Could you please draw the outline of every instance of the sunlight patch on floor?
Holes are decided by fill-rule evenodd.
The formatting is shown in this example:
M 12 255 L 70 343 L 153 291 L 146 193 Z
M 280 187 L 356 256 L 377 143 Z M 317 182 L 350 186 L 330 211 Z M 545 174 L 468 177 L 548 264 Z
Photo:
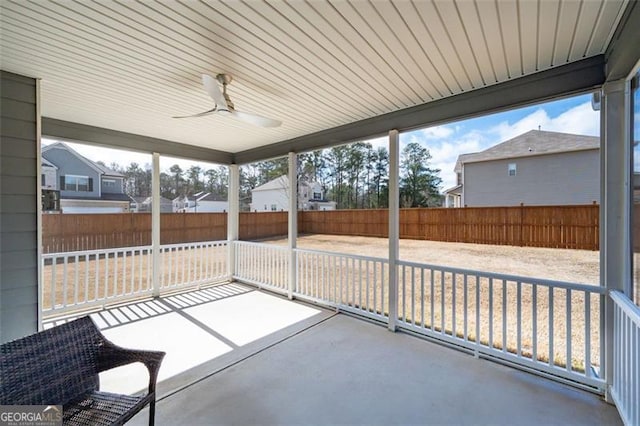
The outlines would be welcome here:
M 158 378 L 159 383 L 245 346 L 321 313 L 319 309 L 291 302 L 282 298 L 256 291 L 244 293 L 188 307 L 184 307 L 184 296 L 163 298 L 93 314 L 92 317 L 107 338 L 122 347 L 139 349 L 158 350 L 166 352 Z M 101 390 L 110 392 L 132 394 L 148 387 L 148 372 L 142 364 L 137 363 L 100 373 Z

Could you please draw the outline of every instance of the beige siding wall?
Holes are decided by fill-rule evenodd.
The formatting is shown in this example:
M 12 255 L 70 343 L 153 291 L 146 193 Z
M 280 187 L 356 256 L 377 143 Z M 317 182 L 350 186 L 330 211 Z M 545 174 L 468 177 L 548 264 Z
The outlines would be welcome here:
M 515 159 L 509 159 L 464 164 L 464 187 L 463 204 L 469 207 L 502 206 L 529 205 L 566 205 L 599 203 L 600 180 L 599 150 L 591 150 Z M 510 176 L 507 169 L 511 163 L 516 163 L 516 176 Z

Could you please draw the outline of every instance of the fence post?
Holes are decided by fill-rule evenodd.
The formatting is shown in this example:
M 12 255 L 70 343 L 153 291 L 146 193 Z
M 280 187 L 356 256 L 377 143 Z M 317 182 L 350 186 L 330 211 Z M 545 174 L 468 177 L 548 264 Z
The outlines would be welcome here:
M 161 265 L 160 246 L 160 236 L 161 238 L 160 225 L 160 154 L 158 153 L 153 153 L 152 158 L 152 239 L 152 273 L 153 297 L 160 297 L 160 269 Z
M 288 191 L 288 237 L 289 259 L 288 294 L 288 299 L 293 299 L 293 292 L 296 291 L 296 275 L 297 271 L 296 256 L 297 222 L 297 154 L 291 151 L 288 155 L 288 178 L 289 182 Z
M 397 296 L 398 290 L 397 263 L 399 251 L 399 135 L 398 131 L 394 129 L 389 132 L 389 210 L 388 208 L 389 222 L 388 242 L 389 250 L 389 294 L 388 298 L 389 304 L 389 318 L 388 329 L 391 331 L 396 331 L 397 314 Z
M 235 268 L 236 264 L 236 247 L 235 243 L 239 237 L 239 166 L 236 164 L 229 164 L 229 189 L 228 194 L 229 210 L 227 216 L 227 241 L 228 249 L 227 268 L 228 278 L 231 282 L 236 272 Z

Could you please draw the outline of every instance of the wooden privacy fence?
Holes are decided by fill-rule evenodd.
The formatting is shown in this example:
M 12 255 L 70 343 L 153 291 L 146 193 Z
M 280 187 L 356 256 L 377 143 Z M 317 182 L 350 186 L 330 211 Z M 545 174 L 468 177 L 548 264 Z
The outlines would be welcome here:
M 434 208 L 400 209 L 400 238 L 503 245 L 599 250 L 598 233 L 599 205 L 580 205 L 576 206 L 530 206 L 446 209 Z M 43 252 L 47 253 L 151 245 L 151 215 L 147 213 L 124 214 L 43 214 Z M 297 213 L 299 233 L 386 237 L 388 233 L 388 213 L 386 209 L 367 210 L 307 211 Z M 161 244 L 221 240 L 226 239 L 227 213 L 162 213 L 161 218 Z M 240 213 L 239 232 L 241 241 L 287 235 L 287 212 Z
M 43 253 L 49 253 L 151 245 L 151 213 L 130 213 L 128 214 L 44 214 L 42 223 L 43 235 Z M 162 213 L 161 218 L 161 244 L 170 244 L 190 242 L 223 240 L 227 238 L 227 213 Z M 286 235 L 288 226 L 287 212 L 266 212 L 262 213 L 241 213 L 239 220 L 240 239 L 249 240 Z
M 503 207 L 453 208 L 421 208 L 400 210 L 400 238 L 452 242 L 576 249 L 599 250 L 599 205 L 576 205 L 574 206 L 525 206 Z M 388 214 L 386 210 L 364 210 L 306 211 L 299 216 L 299 232 L 323 234 L 352 235 L 384 237 L 388 236 Z

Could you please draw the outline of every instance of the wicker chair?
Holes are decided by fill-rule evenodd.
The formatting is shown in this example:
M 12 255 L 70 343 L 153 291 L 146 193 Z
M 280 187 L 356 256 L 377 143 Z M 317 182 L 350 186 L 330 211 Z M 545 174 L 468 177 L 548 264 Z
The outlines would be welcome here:
M 63 405 L 63 423 L 70 425 L 122 425 L 149 404 L 149 424 L 154 425 L 156 383 L 158 371 L 165 353 L 124 349 L 108 341 L 97 328 L 92 319 L 87 316 L 41 332 L 0 345 L 0 405 Z M 99 392 L 99 372 L 134 362 L 142 362 L 147 368 L 150 376 L 147 394 L 131 396 Z

